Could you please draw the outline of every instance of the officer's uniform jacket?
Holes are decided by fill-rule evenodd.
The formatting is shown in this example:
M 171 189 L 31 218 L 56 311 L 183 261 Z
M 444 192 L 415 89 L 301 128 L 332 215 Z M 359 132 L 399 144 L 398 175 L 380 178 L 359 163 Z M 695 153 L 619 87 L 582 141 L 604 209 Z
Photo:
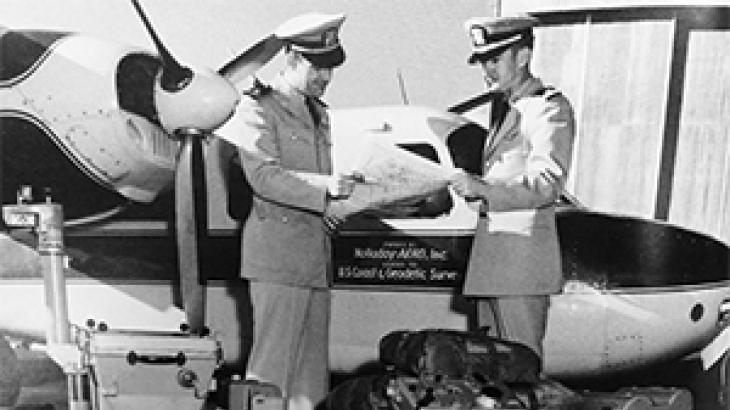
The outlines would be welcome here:
M 259 84 L 244 95 L 233 117 L 216 133 L 238 147 L 243 170 L 254 194 L 252 209 L 243 228 L 241 267 L 242 276 L 250 279 L 305 287 L 326 287 L 326 273 L 329 262 L 330 248 L 322 217 L 326 204 L 327 190 L 322 178 L 332 173 L 329 117 L 323 104 L 318 101 L 316 108 L 320 120 L 317 126 L 305 103 L 304 96 L 290 85 L 279 75 L 269 87 Z
M 476 230 L 465 282 L 464 293 L 468 295 L 492 296 L 503 295 L 534 295 L 557 293 L 562 287 L 560 256 L 553 205 L 563 188 L 570 164 L 574 134 L 574 119 L 572 109 L 567 99 L 554 89 L 546 88 L 539 79 L 531 78 L 515 91 L 509 102 L 509 110 L 501 125 L 491 131 L 486 141 L 483 156 L 483 178 L 487 185 L 486 199 L 480 204 L 480 216 Z

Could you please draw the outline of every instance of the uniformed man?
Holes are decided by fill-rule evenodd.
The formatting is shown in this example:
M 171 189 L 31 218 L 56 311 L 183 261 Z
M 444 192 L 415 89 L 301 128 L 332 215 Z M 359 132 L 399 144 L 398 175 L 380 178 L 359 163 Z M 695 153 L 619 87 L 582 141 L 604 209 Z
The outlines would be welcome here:
M 476 297 L 479 326 L 488 326 L 497 336 L 525 344 L 542 356 L 542 343 L 546 329 L 549 295 L 559 292 L 562 286 L 560 255 L 556 227 L 554 205 L 564 187 L 570 164 L 574 135 L 574 117 L 572 108 L 565 96 L 533 75 L 530 68 L 534 39 L 533 30 L 536 20 L 528 16 L 475 18 L 465 22 L 473 51 L 467 62 L 481 66 L 488 88 L 499 96 L 492 105 L 491 129 L 485 144 L 482 160 L 482 176 L 460 172 L 453 177 L 453 186 L 456 192 L 468 199 L 478 201 L 480 212 L 464 286 L 465 295 Z
M 259 82 L 246 92 L 234 116 L 216 133 L 238 146 L 242 166 L 253 193 L 252 209 L 243 228 L 241 275 L 249 279 L 254 316 L 253 344 L 247 364 L 247 378 L 276 384 L 281 389 L 290 409 L 312 409 L 326 396 L 329 387 L 328 354 L 330 303 L 326 275 L 330 254 L 328 231 L 362 207 L 343 197 L 332 171 L 330 124 L 326 105 L 320 100 L 332 77 L 333 70 L 344 62 L 346 56 L 337 35 L 346 16 L 317 13 L 308 13 L 288 20 L 273 32 L 284 43 L 284 69 L 267 86 Z

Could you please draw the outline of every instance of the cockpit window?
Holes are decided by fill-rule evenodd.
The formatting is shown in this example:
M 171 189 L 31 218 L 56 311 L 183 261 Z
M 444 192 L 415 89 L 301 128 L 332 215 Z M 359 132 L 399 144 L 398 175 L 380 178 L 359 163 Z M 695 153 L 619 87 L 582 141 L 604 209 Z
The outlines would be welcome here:
M 435 148 L 428 144 L 424 143 L 405 143 L 401 144 L 396 144 L 400 147 L 408 151 L 430 160 L 436 163 L 440 163 L 437 152 L 436 152 Z
M 149 55 L 138 53 L 134 53 L 128 55 L 121 59 L 118 65 L 116 78 L 118 103 L 121 108 L 130 112 L 144 117 L 158 125 L 159 121 L 153 98 L 154 80 L 161 64 L 159 60 Z
M 48 31 L 27 30 L 2 32 L 0 29 L 0 81 L 8 81 L 20 76 L 25 73 L 44 56 L 53 43 L 59 39 L 67 35 L 67 33 Z

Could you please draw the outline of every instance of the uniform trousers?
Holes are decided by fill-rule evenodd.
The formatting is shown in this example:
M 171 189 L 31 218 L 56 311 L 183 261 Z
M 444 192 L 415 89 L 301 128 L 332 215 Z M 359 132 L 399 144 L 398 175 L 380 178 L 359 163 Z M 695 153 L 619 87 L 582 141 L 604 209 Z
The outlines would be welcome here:
M 304 288 L 257 281 L 251 281 L 250 288 L 254 317 L 253 342 L 247 365 L 247 378 L 274 383 L 281 389 L 289 410 L 311 410 L 326 397 L 329 390 L 329 363 L 328 358 L 329 340 L 330 296 L 328 289 Z
M 528 295 L 524 296 L 511 296 L 485 297 L 477 299 L 477 322 L 480 328 L 485 326 L 489 328 L 489 334 L 507 340 L 521 343 L 531 348 L 542 358 L 543 354 L 543 340 L 545 335 L 547 323 L 547 314 L 550 302 L 549 295 Z

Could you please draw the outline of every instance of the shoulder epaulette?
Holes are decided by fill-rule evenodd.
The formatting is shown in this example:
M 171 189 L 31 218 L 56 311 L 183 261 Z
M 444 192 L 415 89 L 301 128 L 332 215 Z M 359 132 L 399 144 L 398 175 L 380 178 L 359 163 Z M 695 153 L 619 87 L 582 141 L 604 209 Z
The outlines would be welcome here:
M 325 108 L 328 108 L 328 105 L 324 101 L 317 97 L 311 97 L 317 104 Z
M 561 94 L 561 92 L 553 87 L 551 86 L 547 86 L 539 89 L 535 91 L 534 95 L 537 96 L 541 96 L 548 100 L 556 96 Z
M 258 99 L 270 93 L 272 89 L 272 87 L 268 85 L 261 82 L 258 78 L 254 78 L 253 85 L 242 93 L 249 97 L 254 99 Z

